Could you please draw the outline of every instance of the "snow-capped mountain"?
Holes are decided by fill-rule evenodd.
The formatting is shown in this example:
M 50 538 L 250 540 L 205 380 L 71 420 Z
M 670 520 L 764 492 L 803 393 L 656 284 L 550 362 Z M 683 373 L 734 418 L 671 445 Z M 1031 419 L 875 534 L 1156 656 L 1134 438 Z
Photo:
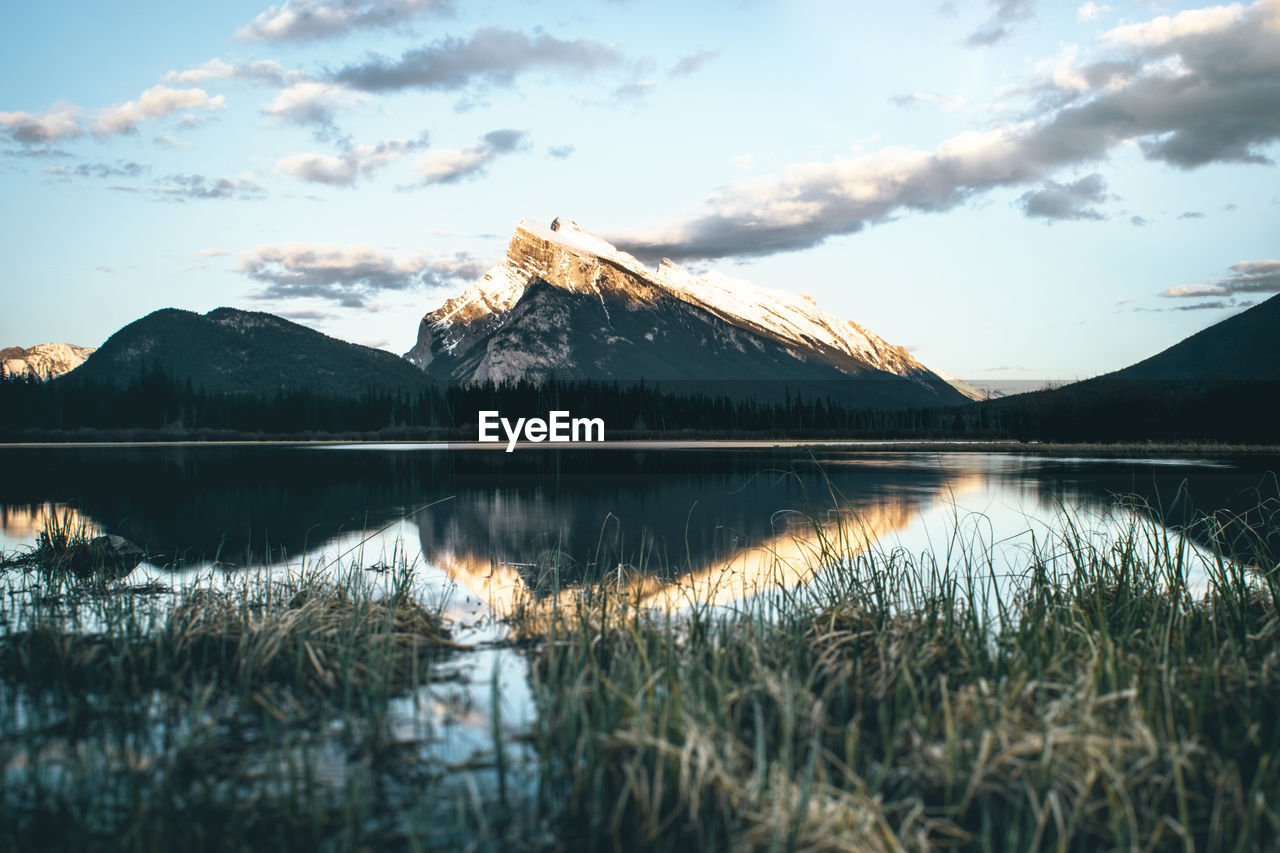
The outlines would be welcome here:
M 34 376 L 44 381 L 71 371 L 85 361 L 88 356 L 94 352 L 95 348 L 55 342 L 37 345 L 29 348 L 10 347 L 0 350 L 0 374 L 4 377 L 21 377 Z
M 890 344 L 861 326 L 826 313 L 807 295 L 768 289 L 715 273 L 700 278 L 665 259 L 655 270 L 561 217 L 549 227 L 522 219 L 511 239 L 505 259 L 468 290 L 421 319 L 417 344 L 405 357 L 434 377 L 462 383 L 546 378 L 713 383 L 752 383 L 752 392 L 764 395 L 767 383 L 838 393 L 874 405 L 932 405 L 963 402 L 962 391 L 915 360 L 904 348 Z

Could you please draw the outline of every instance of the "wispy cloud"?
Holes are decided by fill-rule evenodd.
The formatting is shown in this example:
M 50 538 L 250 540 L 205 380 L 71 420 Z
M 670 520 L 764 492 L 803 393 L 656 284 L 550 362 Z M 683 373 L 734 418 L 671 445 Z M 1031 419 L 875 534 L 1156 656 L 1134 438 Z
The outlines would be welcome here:
M 1218 310 L 1235 307 L 1233 303 L 1221 300 L 1211 300 L 1193 304 L 1175 306 L 1173 310 L 1184 311 L 1214 310 Z
M 611 93 L 614 101 L 619 102 L 641 102 L 656 88 L 656 82 L 649 80 L 629 82 L 616 87 Z
M 275 60 L 264 60 L 241 62 L 228 62 L 216 57 L 194 68 L 181 71 L 170 71 L 163 77 L 164 81 L 189 85 L 197 85 L 216 80 L 244 80 L 281 87 L 304 81 L 306 77 L 300 71 L 290 70 Z
M 1280 293 L 1280 260 L 1265 259 L 1267 260 L 1242 261 L 1232 265 L 1228 274 L 1212 281 L 1173 287 L 1161 292 L 1160 296 L 1170 298 L 1199 298 L 1213 296 L 1232 296 L 1249 293 Z
M 365 178 L 406 155 L 426 147 L 427 141 L 425 134 L 417 140 L 388 140 L 373 144 L 351 146 L 336 156 L 309 152 L 289 155 L 278 160 L 276 164 L 276 172 L 305 181 L 347 187 L 354 186 L 359 178 Z
M 435 287 L 461 280 L 470 281 L 483 274 L 486 264 L 466 253 L 447 255 L 413 254 L 400 258 L 366 245 L 321 245 L 301 243 L 287 243 L 279 245 L 264 245 L 238 254 L 237 271 L 264 286 L 256 295 L 264 299 L 317 298 L 336 302 L 345 307 L 361 307 L 376 293 L 389 290 L 397 291 L 420 287 Z
M 1043 182 L 1040 189 L 1023 193 L 1018 202 L 1027 216 L 1041 218 L 1052 221 L 1071 220 L 1100 220 L 1106 218 L 1093 205 L 1107 201 L 1107 183 L 1101 174 L 1094 173 L 1071 183 L 1061 183 L 1049 180 Z
M 193 174 L 171 174 L 156 184 L 147 188 L 127 187 L 112 187 L 112 189 L 145 192 L 158 199 L 172 201 L 237 199 L 242 200 L 263 199 L 266 195 L 265 189 L 247 176 L 232 178 L 216 178 L 197 173 Z
M 719 56 L 721 52 L 719 49 L 702 51 L 682 57 L 670 68 L 669 74 L 673 76 L 687 76 L 696 72 Z
M 271 119 L 284 123 L 331 128 L 335 123 L 335 115 L 339 110 L 358 105 L 366 100 L 366 96 L 337 84 L 309 80 L 289 85 L 279 92 L 273 100 L 263 108 L 263 112 Z
M 890 101 L 899 106 L 907 108 L 916 108 L 922 106 L 929 106 L 948 111 L 952 111 L 964 107 L 967 103 L 967 99 L 959 95 L 946 95 L 934 93 L 910 93 L 891 96 Z
M 225 109 L 225 98 L 221 95 L 211 96 L 201 88 L 176 88 L 163 85 L 156 85 L 144 91 L 139 98 L 99 110 L 93 121 L 93 129 L 100 134 L 112 134 L 133 133 L 142 122 L 165 116 L 181 111 L 194 109 L 213 111 Z
M 416 162 L 414 168 L 422 176 L 421 183 L 425 185 L 454 183 L 482 175 L 491 163 L 502 156 L 528 147 L 528 133 L 510 128 L 488 132 L 474 144 L 464 149 L 453 150 L 449 149 L 430 150 Z
M 35 114 L 21 111 L 15 112 L 0 112 L 0 128 L 12 141 L 25 145 L 40 146 L 84 135 L 84 129 L 81 123 L 82 109 L 74 105 L 60 102 L 47 112 Z
M 1093 0 L 1088 1 L 1078 7 L 1076 12 L 1077 20 L 1084 22 L 1091 22 L 1096 21 L 1103 15 L 1113 10 L 1110 6 L 1093 2 Z
M 967 37 L 966 44 L 970 46 L 987 46 L 1003 41 L 1012 34 L 1017 25 L 1029 19 L 1034 11 L 1034 0 L 991 0 L 992 12 L 989 19 Z
M 121 159 L 111 163 L 82 163 L 73 167 L 52 166 L 42 169 L 46 174 L 69 177 L 99 178 L 118 177 L 139 177 L 150 171 L 150 165 Z
M 534 34 L 498 27 L 485 27 L 466 38 L 444 38 L 426 46 L 411 49 L 395 59 L 379 56 L 341 68 L 332 75 L 335 81 L 357 90 L 375 92 L 415 89 L 457 91 L 475 84 L 511 86 L 521 74 L 537 70 L 579 74 L 617 66 L 625 59 L 620 50 L 611 44 L 584 38 L 564 40 L 545 33 Z
M 237 32 L 237 38 L 246 41 L 300 41 L 326 39 L 346 34 L 353 31 L 402 27 L 418 16 L 429 15 L 446 16 L 454 13 L 453 0 L 322 0 L 301 0 L 268 7 Z

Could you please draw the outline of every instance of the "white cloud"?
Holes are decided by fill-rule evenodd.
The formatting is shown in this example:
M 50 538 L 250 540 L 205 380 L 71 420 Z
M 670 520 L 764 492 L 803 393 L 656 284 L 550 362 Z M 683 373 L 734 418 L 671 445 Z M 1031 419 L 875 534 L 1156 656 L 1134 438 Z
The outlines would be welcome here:
M 947 95 L 935 93 L 912 93 L 891 97 L 891 101 L 900 106 L 910 108 L 921 106 L 932 106 L 948 112 L 962 108 L 968 104 L 967 99 L 960 95 Z
M 1055 88 L 1066 91 L 1087 91 L 1093 87 L 1077 61 L 1080 47 L 1074 45 L 1063 47 L 1058 56 L 1040 61 L 1034 67 L 1038 76 L 1048 79 Z
M 422 286 L 439 286 L 459 280 L 473 280 L 483 274 L 486 265 L 468 254 L 434 255 L 420 252 L 398 258 L 368 245 L 341 245 L 292 242 L 278 245 L 263 245 L 238 254 L 237 272 L 266 285 L 257 295 L 265 299 L 319 298 L 335 301 L 347 307 L 360 307 L 378 291 L 401 290 Z
M 1228 27 L 1203 29 L 1154 46 L 1147 42 L 1138 57 L 1129 53 L 1077 66 L 1069 54 L 1059 60 L 1071 70 L 1055 75 L 1059 81 L 1036 88 L 1043 100 L 1029 118 L 987 130 L 962 133 L 929 150 L 898 147 L 832 161 L 795 164 L 770 177 L 735 182 L 709 195 L 701 212 L 648 227 L 609 235 L 621 248 L 647 259 L 679 259 L 761 255 L 812 247 L 833 236 L 852 234 L 907 211 L 944 211 L 997 188 L 1045 182 L 1058 171 L 1100 161 L 1120 145 L 1135 145 L 1145 158 L 1188 170 L 1211 163 L 1267 163 L 1266 146 L 1280 140 L 1280 26 L 1276 26 L 1280 0 L 1259 0 Z M 1047 183 L 1048 196 L 1035 192 L 1024 203 L 1030 213 L 1065 198 Z M 1063 211 L 1094 211 L 1086 205 L 1057 205 Z
M 1104 42 L 1115 45 L 1151 46 L 1166 44 L 1177 39 L 1219 33 L 1239 23 L 1245 14 L 1247 8 L 1239 3 L 1228 6 L 1219 6 L 1184 11 L 1172 16 L 1161 16 L 1147 22 L 1126 25 L 1115 28 L 1103 35 Z
M 332 123 L 335 111 L 362 103 L 367 97 L 338 84 L 312 81 L 306 81 L 287 86 L 264 108 L 264 112 L 273 119 L 296 124 L 312 124 L 327 125 Z
M 48 112 L 35 114 L 21 111 L 13 112 L 0 112 L 0 127 L 13 141 L 29 145 L 41 145 L 83 135 L 84 130 L 80 122 L 82 110 L 74 105 L 59 102 Z
M 282 86 L 302 81 L 304 78 L 301 72 L 288 69 L 275 60 L 263 60 L 247 62 L 229 63 L 219 58 L 214 58 L 194 68 L 181 71 L 170 71 L 164 76 L 163 81 L 188 85 L 201 84 L 211 80 L 241 79 L 255 81 L 271 85 Z
M 1105 13 L 1112 11 L 1111 6 L 1096 3 L 1090 0 L 1077 8 L 1077 20 L 1084 22 L 1090 22 L 1098 20 Z
M 410 89 L 457 91 L 477 83 L 511 87 L 520 75 L 537 70 L 579 75 L 621 65 L 625 57 L 614 45 L 591 39 L 562 40 L 544 32 L 532 34 L 499 27 L 483 27 L 467 38 L 444 38 L 430 44 L 406 50 L 397 60 L 374 54 L 359 63 L 345 66 L 333 73 L 333 79 L 352 88 L 368 92 Z
M 335 156 L 308 152 L 286 156 L 276 162 L 276 172 L 301 180 L 338 186 L 353 186 L 359 177 L 365 177 L 406 155 L 425 146 L 425 139 L 415 140 L 389 140 L 373 145 L 354 146 Z
M 1211 282 L 1173 287 L 1161 292 L 1161 297 L 1181 298 L 1211 296 L 1232 296 L 1244 293 L 1273 293 L 1280 292 L 1280 260 L 1266 259 L 1254 261 L 1242 261 L 1232 265 L 1229 274 Z
M 414 169 L 422 176 L 422 184 L 453 183 L 482 174 L 489 165 L 500 156 L 527 147 L 527 133 L 510 129 L 490 131 L 468 148 L 459 150 L 443 149 L 429 151 L 415 163 Z
M 137 99 L 102 109 L 96 113 L 93 124 L 95 131 L 102 134 L 132 133 L 144 121 L 169 115 L 182 110 L 197 109 L 215 111 L 225 109 L 225 98 L 221 95 L 211 96 L 201 88 L 178 89 L 163 85 L 158 85 L 145 90 Z
M 426 14 L 450 15 L 453 11 L 452 0 L 374 0 L 368 3 L 357 0 L 299 0 L 267 8 L 237 32 L 237 37 L 246 41 L 275 40 L 314 40 L 338 36 L 357 29 L 374 29 L 401 26 L 417 15 Z

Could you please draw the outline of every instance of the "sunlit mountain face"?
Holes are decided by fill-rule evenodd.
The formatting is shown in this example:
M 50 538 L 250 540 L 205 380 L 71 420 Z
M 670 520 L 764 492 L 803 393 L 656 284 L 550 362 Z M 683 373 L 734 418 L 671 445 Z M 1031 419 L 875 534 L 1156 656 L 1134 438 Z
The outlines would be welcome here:
M 929 370 L 901 346 L 892 345 L 861 325 L 829 314 L 808 295 L 764 288 L 717 273 L 699 277 L 667 259 L 653 268 L 561 217 L 547 227 L 527 219 L 518 223 L 503 260 L 464 292 L 426 315 L 420 322 L 417 343 L 405 356 L 433 377 L 463 384 L 525 380 L 541 382 L 549 378 L 665 382 L 686 393 L 708 392 L 775 400 L 802 391 L 878 408 L 958 404 L 979 393 Z

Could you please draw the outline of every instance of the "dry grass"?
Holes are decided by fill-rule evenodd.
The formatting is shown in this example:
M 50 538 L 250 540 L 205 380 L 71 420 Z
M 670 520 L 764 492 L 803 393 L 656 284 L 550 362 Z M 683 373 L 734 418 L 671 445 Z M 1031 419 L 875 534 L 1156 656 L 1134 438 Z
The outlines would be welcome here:
M 546 636 L 535 657 L 544 802 L 571 849 L 922 850 L 1275 849 L 1280 830 L 1280 570 L 1259 572 L 1219 554 L 1208 563 L 1208 589 L 1192 595 L 1186 553 L 1159 525 L 1138 526 L 1100 550 L 1068 522 L 1054 541 L 1042 542 L 1010 602 L 979 582 L 986 567 L 976 560 L 952 570 L 930 564 L 823 554 L 808 592 L 730 610 L 693 607 L 683 614 L 657 613 L 619 598 L 587 595 L 531 620 L 532 634 Z
M 439 615 L 409 596 L 393 593 L 381 598 L 348 584 L 306 579 L 237 590 L 198 588 L 180 594 L 157 629 L 127 618 L 94 633 L 64 630 L 57 621 L 48 620 L 0 639 L 0 672 L 9 678 L 65 691 L 126 691 L 136 695 L 155 689 L 172 690 L 210 679 L 264 706 L 278 708 L 277 691 L 286 690 L 294 697 L 329 697 L 353 694 L 385 695 L 420 684 L 430 679 L 430 665 L 443 653 L 459 649 Z

